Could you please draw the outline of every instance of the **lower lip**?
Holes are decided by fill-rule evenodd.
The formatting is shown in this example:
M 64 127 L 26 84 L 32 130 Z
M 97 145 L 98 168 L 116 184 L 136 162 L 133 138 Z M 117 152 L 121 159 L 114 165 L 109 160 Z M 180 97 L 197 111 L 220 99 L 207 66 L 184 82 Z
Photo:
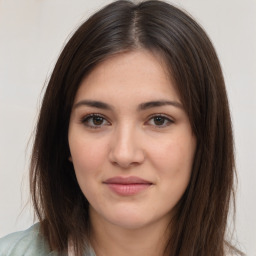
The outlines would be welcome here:
M 124 196 L 136 195 L 137 194 L 145 190 L 151 186 L 151 184 L 144 183 L 142 184 L 125 184 L 107 183 L 106 185 L 113 191 L 118 194 Z

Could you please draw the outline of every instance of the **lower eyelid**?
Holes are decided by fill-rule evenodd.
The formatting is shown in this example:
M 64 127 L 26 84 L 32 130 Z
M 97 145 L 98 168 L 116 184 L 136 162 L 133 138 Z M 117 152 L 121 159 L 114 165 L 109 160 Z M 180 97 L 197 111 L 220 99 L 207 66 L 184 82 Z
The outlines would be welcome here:
M 95 129 L 97 128 L 101 128 L 101 127 L 110 125 L 110 123 L 105 116 L 104 116 L 100 114 L 92 113 L 94 114 L 89 114 L 84 116 L 80 119 L 80 123 L 87 127 Z M 103 122 L 106 124 L 94 125 L 89 124 L 90 121 L 93 121 L 89 119 L 93 118 L 95 117 L 99 117 L 103 119 Z
M 150 126 L 153 126 L 151 127 L 159 129 L 164 128 L 170 126 L 175 122 L 170 118 L 163 115 L 155 115 L 151 117 L 150 117 L 146 123 L 147 124 Z M 160 117 L 164 119 L 164 123 L 162 124 L 156 125 L 158 124 L 152 123 L 152 124 L 149 122 L 154 122 L 154 120 L 152 120 L 156 117 Z

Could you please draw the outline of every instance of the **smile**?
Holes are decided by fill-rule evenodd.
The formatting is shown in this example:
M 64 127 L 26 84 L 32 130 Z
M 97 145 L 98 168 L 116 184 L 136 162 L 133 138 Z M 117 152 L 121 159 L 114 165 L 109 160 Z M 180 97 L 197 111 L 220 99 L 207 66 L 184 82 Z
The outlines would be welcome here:
M 123 196 L 128 196 L 135 195 L 145 190 L 151 186 L 152 184 L 152 182 L 147 181 L 138 177 L 132 176 L 130 177 L 115 177 L 105 180 L 107 181 L 102 182 L 107 185 L 109 189 L 116 193 L 117 194 Z

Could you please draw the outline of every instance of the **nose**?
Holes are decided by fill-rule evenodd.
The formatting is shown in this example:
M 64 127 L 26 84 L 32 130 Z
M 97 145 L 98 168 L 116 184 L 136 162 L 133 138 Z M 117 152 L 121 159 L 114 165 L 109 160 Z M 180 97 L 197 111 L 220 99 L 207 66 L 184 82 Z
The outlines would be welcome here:
M 129 126 L 125 126 L 116 128 L 115 132 L 113 134 L 110 151 L 109 156 L 111 163 L 120 167 L 126 169 L 132 166 L 135 166 L 141 164 L 144 160 L 145 156 L 144 155 L 144 151 L 142 145 L 142 139 L 135 127 Z

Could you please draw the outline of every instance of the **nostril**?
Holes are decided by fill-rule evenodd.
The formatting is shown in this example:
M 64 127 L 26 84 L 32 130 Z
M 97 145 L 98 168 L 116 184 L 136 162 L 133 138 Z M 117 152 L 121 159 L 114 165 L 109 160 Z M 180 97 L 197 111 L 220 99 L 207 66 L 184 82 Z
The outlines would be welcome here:
M 109 159 L 112 164 L 126 169 L 132 166 L 135 166 L 141 164 L 144 160 L 144 152 L 141 144 L 136 138 L 136 132 L 133 126 L 129 125 L 125 124 L 127 125 L 119 126 L 114 135 L 114 137 L 111 144 L 110 143 Z
M 128 152 L 121 152 L 121 154 L 116 152 L 111 152 L 110 155 L 110 161 L 114 166 L 118 166 L 125 169 L 139 165 L 144 162 L 144 155 L 142 151 L 143 150 L 136 150 L 129 154 L 126 153 Z

